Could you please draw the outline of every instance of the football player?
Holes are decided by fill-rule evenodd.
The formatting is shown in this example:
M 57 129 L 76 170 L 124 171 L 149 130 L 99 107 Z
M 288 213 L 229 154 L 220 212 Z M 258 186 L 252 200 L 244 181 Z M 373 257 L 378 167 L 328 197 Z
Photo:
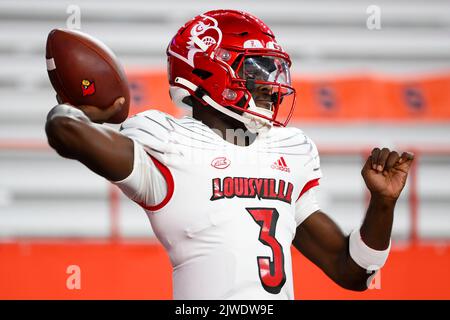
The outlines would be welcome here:
M 113 106 L 105 110 L 90 106 L 57 105 L 48 114 L 46 129 L 49 144 L 63 157 L 78 160 L 94 172 L 114 183 L 132 200 L 138 203 L 146 212 L 156 236 L 168 252 L 173 268 L 173 299 L 294 299 L 290 249 L 292 245 L 326 273 L 334 282 L 347 289 L 361 291 L 367 289 L 370 279 L 384 264 L 388 256 L 395 204 L 404 186 L 413 158 L 413 154 L 374 148 L 362 169 L 362 175 L 372 197 L 362 224 L 347 236 L 321 209 L 316 199 L 316 188 L 322 175 L 318 151 L 312 140 L 300 129 L 287 126 L 295 101 L 295 91 L 291 84 L 289 56 L 278 43 L 269 27 L 253 15 L 233 10 L 215 10 L 200 15 L 185 24 L 172 39 L 167 48 L 170 95 L 175 103 L 192 109 L 192 117 L 175 118 L 161 111 L 149 110 L 133 116 L 123 123 L 119 132 L 101 125 L 120 109 L 123 98 L 117 99 Z

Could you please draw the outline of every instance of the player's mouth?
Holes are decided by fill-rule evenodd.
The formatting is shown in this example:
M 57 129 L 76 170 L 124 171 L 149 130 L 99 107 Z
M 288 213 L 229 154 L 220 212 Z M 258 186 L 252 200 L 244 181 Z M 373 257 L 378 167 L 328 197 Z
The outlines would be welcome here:
M 262 99 L 258 99 L 260 100 L 254 100 L 257 107 L 263 108 L 268 110 L 272 111 L 273 107 L 273 102 L 270 100 Z

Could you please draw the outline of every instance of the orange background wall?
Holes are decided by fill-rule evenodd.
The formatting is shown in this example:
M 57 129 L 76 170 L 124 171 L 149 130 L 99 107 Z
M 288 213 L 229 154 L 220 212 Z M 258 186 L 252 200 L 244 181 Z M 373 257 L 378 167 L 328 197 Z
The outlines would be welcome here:
M 74 242 L 23 242 L 0 244 L 0 299 L 171 299 L 171 267 L 167 256 L 160 245 L 144 243 Z M 296 299 L 450 299 L 450 253 L 448 246 L 422 245 L 413 245 L 404 247 L 394 246 L 386 266 L 382 269 L 380 277 L 381 289 L 374 289 L 361 293 L 344 290 L 335 285 L 318 269 L 293 249 L 295 293 Z M 81 290 L 70 290 L 66 288 L 66 281 L 69 276 L 66 272 L 68 265 L 78 265 L 81 269 Z
M 393 77 L 371 74 L 336 76 L 312 76 L 294 77 L 293 84 L 297 92 L 297 102 L 291 121 L 381 121 L 450 121 L 450 73 L 433 75 L 416 77 Z M 138 113 L 152 107 L 179 117 L 183 111 L 172 104 L 169 95 L 169 87 L 166 72 L 157 70 L 127 70 L 130 85 L 132 101 L 131 114 Z M 279 115 L 286 115 L 289 110 L 282 108 Z

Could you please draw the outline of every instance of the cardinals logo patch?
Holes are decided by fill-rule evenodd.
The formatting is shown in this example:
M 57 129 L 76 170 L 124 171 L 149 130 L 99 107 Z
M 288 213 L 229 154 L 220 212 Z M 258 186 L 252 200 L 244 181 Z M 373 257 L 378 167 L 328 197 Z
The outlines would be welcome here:
M 88 80 L 82 80 L 81 86 L 82 88 L 82 95 L 84 96 L 93 95 L 95 92 L 95 83 Z

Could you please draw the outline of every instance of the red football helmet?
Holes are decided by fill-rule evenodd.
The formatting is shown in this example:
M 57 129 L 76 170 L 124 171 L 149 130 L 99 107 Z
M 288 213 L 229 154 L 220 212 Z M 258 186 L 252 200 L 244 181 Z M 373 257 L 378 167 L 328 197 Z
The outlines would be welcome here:
M 171 98 L 177 105 L 192 106 L 192 99 L 196 99 L 204 105 L 208 105 L 246 124 L 247 128 L 255 132 L 264 127 L 268 127 L 272 125 L 285 126 L 291 117 L 295 103 L 295 91 L 291 84 L 289 69 L 291 65 L 290 57 L 277 43 L 274 35 L 267 25 L 254 16 L 247 13 L 233 10 L 213 10 L 205 13 L 194 18 L 183 26 L 172 39 L 167 49 L 168 63 L 168 74 Z M 286 96 L 291 96 L 290 110 L 284 120 L 277 119 L 279 107 Z

